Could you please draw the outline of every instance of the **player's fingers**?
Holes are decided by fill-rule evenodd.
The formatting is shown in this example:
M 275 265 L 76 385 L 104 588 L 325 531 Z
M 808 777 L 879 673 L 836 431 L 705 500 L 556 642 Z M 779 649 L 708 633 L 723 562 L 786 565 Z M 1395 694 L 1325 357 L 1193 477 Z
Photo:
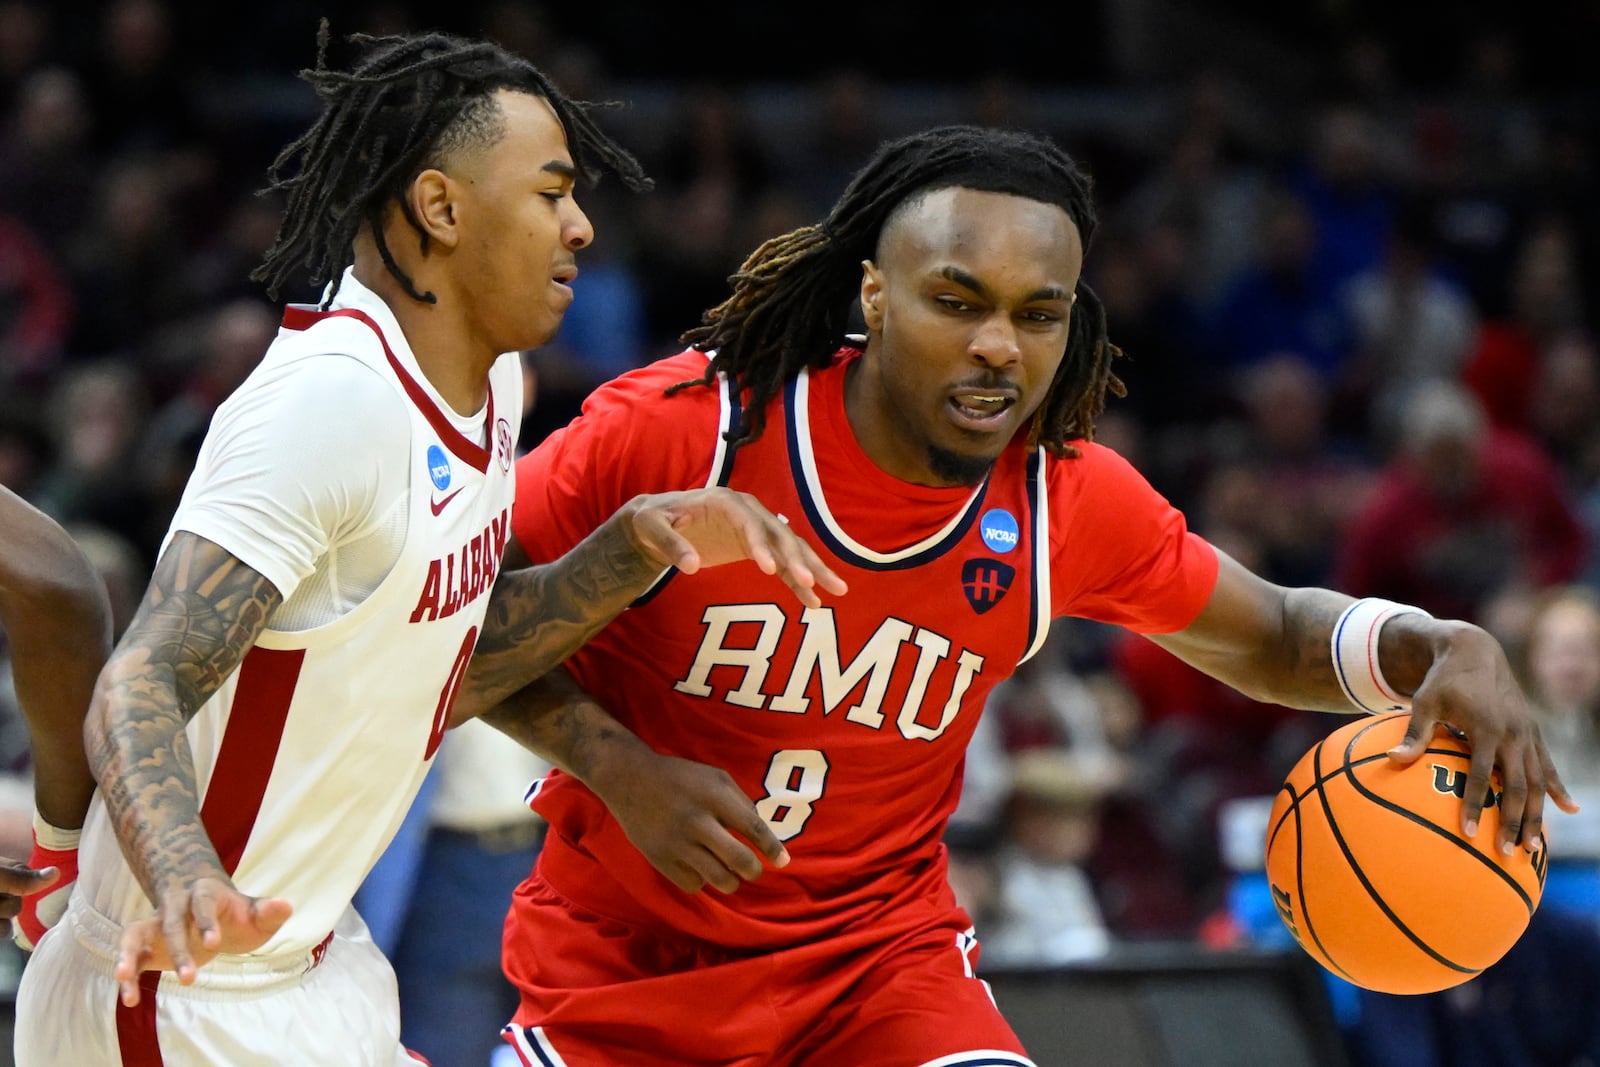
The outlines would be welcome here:
M 1573 798 L 1562 780 L 1546 745 L 1541 738 L 1536 747 L 1537 755 L 1542 769 L 1544 792 L 1554 800 L 1559 808 L 1569 814 L 1576 814 L 1579 810 L 1579 803 Z
M 1530 756 L 1527 746 L 1514 745 L 1501 764 L 1502 790 L 1499 800 L 1500 810 L 1499 848 L 1504 855 L 1512 855 L 1523 836 L 1530 816 L 1535 826 L 1535 837 L 1540 819 L 1538 808 L 1543 799 L 1542 790 L 1530 791 L 1528 787 Z
M 694 574 L 700 567 L 700 557 L 693 544 L 676 531 L 662 509 L 647 506 L 632 515 L 632 529 L 635 539 L 652 557 L 687 574 Z
M 1463 833 L 1470 838 L 1475 837 L 1483 809 L 1491 786 L 1495 745 L 1481 738 L 1474 742 L 1470 760 L 1469 771 L 1463 799 L 1462 818 Z
M 744 881 L 752 881 L 760 876 L 764 869 L 760 856 L 734 835 L 718 824 L 704 842 L 704 846 L 723 870 Z
M 220 947 L 223 935 L 218 916 L 219 905 L 215 895 L 203 885 L 193 892 L 190 901 L 189 917 L 201 944 L 205 949 L 215 950 Z
M 677 860 L 666 866 L 657 866 L 659 870 L 680 889 L 689 894 L 697 893 L 705 885 L 705 881 L 698 870 L 683 860 Z
M 785 867 L 789 862 L 790 858 L 786 848 L 776 835 L 771 826 L 740 793 L 742 804 L 735 810 L 735 814 L 726 824 L 743 836 L 756 850 L 776 867 Z
M 809 592 L 819 588 L 835 595 L 841 595 L 848 592 L 848 586 L 844 579 L 831 569 L 808 543 L 784 526 L 781 530 L 782 538 L 779 544 L 781 550 L 780 559 L 784 573 L 803 580 Z
M 1425 702 L 1420 700 L 1414 705 L 1403 740 L 1388 752 L 1389 757 L 1400 764 L 1410 764 L 1422 755 L 1433 735 L 1438 718 L 1427 706 Z
M 29 895 L 47 889 L 60 878 L 60 870 L 53 866 L 35 869 L 21 862 L 0 862 L 0 894 L 10 894 L 19 897 Z
M 177 973 L 181 984 L 189 985 L 195 980 L 197 968 L 188 946 L 190 922 L 186 900 L 183 905 L 169 905 L 163 908 L 160 917 L 160 934 L 164 938 L 167 951 L 171 958 L 172 967 Z
M 264 898 L 251 901 L 251 912 L 253 924 L 264 939 L 268 939 L 276 933 L 293 914 L 293 906 L 285 898 Z
M 1524 802 L 1520 838 L 1520 844 L 1532 851 L 1537 851 L 1543 844 L 1543 811 L 1546 792 L 1544 787 L 1542 745 L 1528 746 L 1525 755 L 1525 762 L 1529 769 L 1527 780 L 1527 795 Z M 1514 839 L 1513 844 L 1519 843 Z
M 142 921 L 125 926 L 121 939 L 113 976 L 118 985 L 121 1000 L 128 1008 L 137 1006 L 141 998 L 139 979 L 152 955 L 151 939 L 157 928 L 152 922 Z
M 739 877 L 725 865 L 721 858 L 707 847 L 702 846 L 692 850 L 685 860 L 702 879 L 703 884 L 711 886 L 724 894 L 733 894 L 741 884 Z

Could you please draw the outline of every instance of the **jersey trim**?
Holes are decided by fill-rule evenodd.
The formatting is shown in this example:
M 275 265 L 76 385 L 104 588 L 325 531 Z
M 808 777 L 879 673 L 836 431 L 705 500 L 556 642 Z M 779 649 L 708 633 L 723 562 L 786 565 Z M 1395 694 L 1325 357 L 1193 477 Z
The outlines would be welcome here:
M 234 702 L 212 772 L 200 818 L 228 875 L 234 874 L 258 815 L 273 770 L 306 650 L 277 650 L 253 647 L 240 665 Z
M 880 552 L 862 545 L 847 534 L 835 519 L 828 508 L 817 471 L 809 423 L 809 372 L 804 370 L 785 387 L 786 429 L 790 462 L 801 503 L 816 533 L 839 558 L 865 569 L 882 571 L 908 569 L 922 565 L 944 554 L 962 539 L 978 518 L 990 482 L 987 474 L 963 508 L 945 527 L 919 542 L 893 552 Z
M 323 311 L 300 305 L 291 305 L 285 308 L 282 327 L 294 331 L 303 331 L 320 321 L 330 318 L 350 318 L 365 324 L 374 332 L 391 367 L 396 374 L 405 392 L 449 450 L 481 473 L 486 473 L 491 459 L 492 436 L 487 446 L 464 437 L 394 354 L 378 324 L 366 313 L 354 307 Z M 489 390 L 486 426 L 495 427 L 493 388 Z
M 161 971 L 145 971 L 140 974 L 138 980 L 141 998 L 138 1005 L 130 1008 L 117 999 L 115 1018 L 118 1046 L 122 1067 L 163 1067 L 164 1060 L 161 1052 L 157 1027 L 157 1000 Z
M 737 448 L 729 446 L 728 436 L 741 419 L 742 407 L 738 395 L 734 394 L 726 377 L 719 375 L 717 382 L 720 410 L 711 469 L 705 487 L 725 487 L 730 480 Z M 679 573 L 675 567 L 668 567 L 649 588 L 631 603 L 629 607 L 641 607 L 649 602 Z
M 1037 447 L 1026 464 L 1026 485 L 1033 529 L 1031 540 L 1030 629 L 1026 649 L 1018 664 L 1025 662 L 1041 649 L 1049 632 L 1052 615 L 1048 499 L 1048 478 L 1044 475 L 1045 455 L 1043 447 Z
M 566 1067 L 565 1061 L 550 1043 L 542 1027 L 519 1027 L 514 1024 L 507 1024 L 502 1030 L 502 1035 L 515 1051 L 524 1067 Z

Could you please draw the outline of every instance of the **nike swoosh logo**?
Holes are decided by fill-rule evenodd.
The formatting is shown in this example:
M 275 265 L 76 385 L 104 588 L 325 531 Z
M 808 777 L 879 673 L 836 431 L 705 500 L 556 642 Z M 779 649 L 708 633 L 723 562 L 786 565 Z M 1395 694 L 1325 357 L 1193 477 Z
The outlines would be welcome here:
M 434 516 L 438 516 L 450 502 L 461 492 L 464 487 L 459 487 L 458 489 L 450 493 L 441 499 L 437 500 L 430 499 L 430 508 Z

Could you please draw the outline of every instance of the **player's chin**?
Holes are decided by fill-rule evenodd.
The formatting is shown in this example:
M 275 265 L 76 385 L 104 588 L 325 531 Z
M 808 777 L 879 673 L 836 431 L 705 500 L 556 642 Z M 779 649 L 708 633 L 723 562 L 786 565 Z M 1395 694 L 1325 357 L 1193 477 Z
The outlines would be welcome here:
M 937 479 L 947 485 L 974 486 L 982 482 L 992 468 L 1004 446 L 1003 440 L 998 448 L 992 451 L 975 449 L 970 442 L 960 449 L 933 444 L 928 447 L 928 460 L 930 469 Z

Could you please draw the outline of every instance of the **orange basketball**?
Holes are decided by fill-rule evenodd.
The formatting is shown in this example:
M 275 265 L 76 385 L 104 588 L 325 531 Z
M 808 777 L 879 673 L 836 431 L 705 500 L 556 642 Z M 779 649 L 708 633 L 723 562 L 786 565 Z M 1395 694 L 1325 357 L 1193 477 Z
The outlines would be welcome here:
M 1523 933 L 1542 895 L 1548 848 L 1532 854 L 1519 847 L 1510 858 L 1499 853 L 1498 773 L 1474 840 L 1460 833 L 1462 798 L 1470 763 L 1468 745 L 1444 731 L 1437 732 L 1423 757 L 1408 766 L 1396 766 L 1385 753 L 1403 740 L 1409 715 L 1398 713 L 1353 720 L 1318 743 L 1296 764 L 1276 796 L 1266 835 L 1266 873 L 1279 915 L 1301 946 L 1329 971 L 1366 990 L 1402 994 L 1433 992 L 1463 983 L 1500 959 Z

